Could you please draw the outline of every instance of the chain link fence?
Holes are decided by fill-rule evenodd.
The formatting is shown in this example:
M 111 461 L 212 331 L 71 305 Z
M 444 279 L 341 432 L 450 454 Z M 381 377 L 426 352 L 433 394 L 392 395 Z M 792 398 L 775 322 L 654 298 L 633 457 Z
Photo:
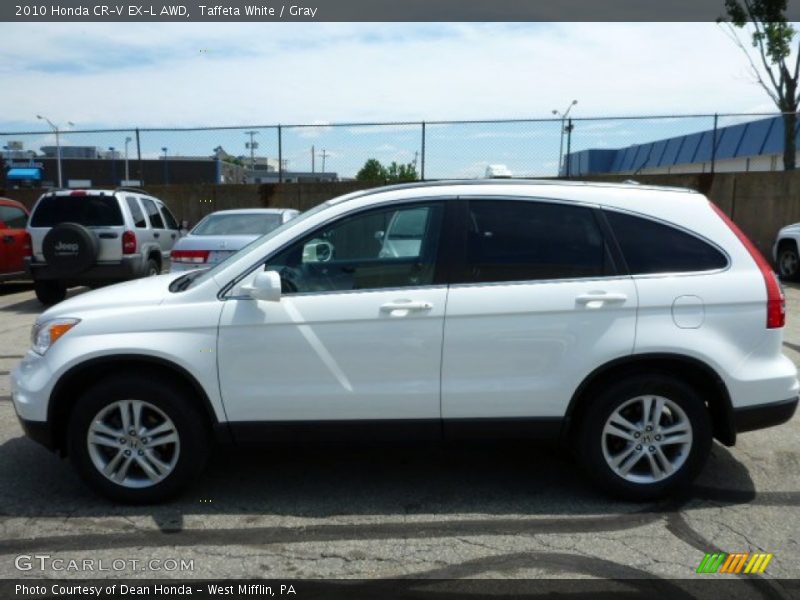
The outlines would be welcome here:
M 405 165 L 403 177 L 421 179 L 484 178 L 490 165 L 503 165 L 503 172 L 518 177 L 575 177 L 607 173 L 622 174 L 731 170 L 773 170 L 780 167 L 773 157 L 782 152 L 782 119 L 776 114 L 687 115 L 456 121 L 265 125 L 233 127 L 82 130 L 74 127 L 36 131 L 0 132 L 0 143 L 7 176 L 14 170 L 40 170 L 39 181 L 8 179 L 6 185 L 60 186 L 219 183 L 256 183 L 344 181 L 356 178 L 368 161 L 377 160 L 394 177 L 391 165 Z

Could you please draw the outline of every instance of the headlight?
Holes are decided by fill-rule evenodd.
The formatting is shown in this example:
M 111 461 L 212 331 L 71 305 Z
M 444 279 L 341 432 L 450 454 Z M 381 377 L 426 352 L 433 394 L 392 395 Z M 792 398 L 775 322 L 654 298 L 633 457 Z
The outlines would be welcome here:
M 34 325 L 31 332 L 32 351 L 42 355 L 62 336 L 80 322 L 80 319 L 68 318 L 58 319 L 48 320 Z

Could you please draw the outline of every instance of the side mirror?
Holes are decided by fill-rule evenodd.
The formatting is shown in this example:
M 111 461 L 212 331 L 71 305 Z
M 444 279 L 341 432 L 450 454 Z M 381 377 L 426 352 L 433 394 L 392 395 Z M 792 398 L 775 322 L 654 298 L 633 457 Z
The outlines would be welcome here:
M 243 286 L 240 291 L 254 299 L 275 302 L 280 301 L 281 295 L 281 279 L 279 273 L 275 271 L 259 271 L 255 277 L 252 284 Z

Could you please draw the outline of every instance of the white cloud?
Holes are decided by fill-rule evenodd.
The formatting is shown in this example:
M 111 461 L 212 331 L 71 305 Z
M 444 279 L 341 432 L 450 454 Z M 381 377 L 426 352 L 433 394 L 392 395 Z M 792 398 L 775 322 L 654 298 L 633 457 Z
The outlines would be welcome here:
M 327 123 L 399 120 L 433 120 L 516 117 L 550 118 L 552 109 L 578 98 L 573 116 L 745 111 L 757 107 L 770 108 L 763 91 L 751 81 L 744 58 L 716 25 L 708 23 L 594 23 L 538 24 L 525 27 L 496 24 L 198 24 L 7 24 L 1 24 L 0 75 L 3 81 L 3 121 L 40 127 L 33 116 L 41 112 L 57 122 L 74 121 L 78 127 L 117 126 L 176 126 L 293 123 L 320 123 L 305 133 L 312 137 L 327 132 Z M 351 128 L 352 132 L 378 132 L 367 128 Z

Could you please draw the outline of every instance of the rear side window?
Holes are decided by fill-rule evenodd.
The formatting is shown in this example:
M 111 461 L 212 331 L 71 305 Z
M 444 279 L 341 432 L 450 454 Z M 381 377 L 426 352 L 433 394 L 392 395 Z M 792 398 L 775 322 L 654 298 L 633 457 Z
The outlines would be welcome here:
M 51 195 L 43 197 L 36 207 L 31 218 L 31 227 L 52 227 L 60 223 L 67 222 L 77 223 L 86 226 L 123 226 L 123 216 L 117 198 L 113 196 L 88 195 L 84 196 L 69 196 Z
M 142 198 L 142 202 L 150 221 L 151 227 L 157 229 L 165 229 L 164 223 L 156 205 L 153 201 L 147 198 Z
M 130 210 L 136 228 L 146 228 L 147 224 L 145 219 L 144 214 L 136 198 L 131 196 L 126 197 L 126 201 Z
M 604 237 L 591 209 L 554 203 L 522 201 L 469 201 L 470 208 L 467 253 L 468 281 L 480 282 L 519 281 L 575 278 L 601 276 L 612 272 Z
M 675 273 L 714 270 L 727 267 L 728 261 L 724 254 L 708 243 L 694 236 L 670 226 L 647 219 L 612 211 L 605 211 L 606 215 L 628 265 L 631 274 Z
M 160 207 L 163 218 L 166 223 L 168 229 L 176 230 L 179 229 L 179 225 L 172 214 L 165 205 L 161 205 Z
M 19 208 L 11 206 L 0 205 L 0 221 L 4 222 L 7 228 L 12 229 L 24 229 L 26 225 L 28 218 L 27 214 Z

